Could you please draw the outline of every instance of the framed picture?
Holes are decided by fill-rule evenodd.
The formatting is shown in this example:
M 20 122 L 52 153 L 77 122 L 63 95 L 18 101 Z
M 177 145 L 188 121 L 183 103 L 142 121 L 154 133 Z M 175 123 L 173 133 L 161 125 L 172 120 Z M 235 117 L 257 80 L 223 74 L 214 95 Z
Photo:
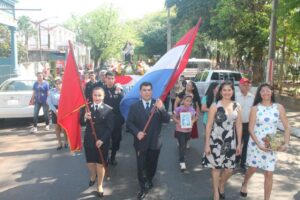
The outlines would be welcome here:
M 190 112 L 181 112 L 180 115 L 180 122 L 181 128 L 192 128 L 192 117 Z

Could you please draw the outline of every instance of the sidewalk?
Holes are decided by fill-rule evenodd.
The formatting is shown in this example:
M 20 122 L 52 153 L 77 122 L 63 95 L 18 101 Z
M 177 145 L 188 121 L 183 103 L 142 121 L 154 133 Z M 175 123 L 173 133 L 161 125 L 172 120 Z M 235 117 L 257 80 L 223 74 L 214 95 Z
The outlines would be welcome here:
M 286 114 L 288 118 L 289 124 L 291 127 L 291 135 L 295 136 L 296 137 L 300 138 L 300 112 L 289 112 L 288 109 Z M 282 131 L 284 131 L 284 128 L 282 123 L 281 122 L 278 126 L 278 130 L 279 129 Z
M 276 94 L 276 101 L 284 106 L 286 110 L 286 114 L 288 118 L 289 123 L 291 127 L 291 134 L 296 137 L 300 138 L 300 100 L 292 97 L 280 95 Z M 284 128 L 282 124 L 281 124 L 277 127 L 281 130 L 284 130 Z

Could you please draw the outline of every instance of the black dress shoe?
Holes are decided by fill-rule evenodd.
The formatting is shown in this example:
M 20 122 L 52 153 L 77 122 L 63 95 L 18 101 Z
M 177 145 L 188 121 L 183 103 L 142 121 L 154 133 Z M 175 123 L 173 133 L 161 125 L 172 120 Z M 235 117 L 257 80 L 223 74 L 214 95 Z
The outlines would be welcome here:
M 221 193 L 219 190 L 219 198 L 221 199 L 225 199 L 225 193 Z
M 116 160 L 110 160 L 110 164 L 113 166 L 116 166 L 118 164 Z
M 245 193 L 240 191 L 240 196 L 243 197 L 247 197 L 247 193 Z
M 58 146 L 56 150 L 61 150 L 62 148 L 62 146 Z
M 152 189 L 153 188 L 153 184 L 152 181 L 147 181 L 145 184 L 145 188 L 148 190 Z
M 95 180 L 90 180 L 89 183 L 89 187 L 93 186 L 95 184 Z
M 104 193 L 102 192 L 97 192 L 99 198 L 100 197 L 104 197 Z
M 240 196 L 243 197 L 247 197 L 247 193 L 246 192 L 242 192 L 240 189 Z M 244 185 L 244 183 L 242 183 L 242 185 L 241 190 Z
M 145 198 L 147 193 L 146 192 L 145 190 L 142 190 L 138 193 L 137 198 L 139 200 L 141 200 Z

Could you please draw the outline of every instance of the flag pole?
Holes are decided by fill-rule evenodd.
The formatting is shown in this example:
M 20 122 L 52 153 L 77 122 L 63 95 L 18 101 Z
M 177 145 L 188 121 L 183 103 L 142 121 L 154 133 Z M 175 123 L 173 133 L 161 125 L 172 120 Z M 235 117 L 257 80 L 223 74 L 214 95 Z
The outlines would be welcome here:
M 103 154 L 102 152 L 100 147 L 99 149 L 96 145 L 96 141 L 99 139 L 97 137 L 95 128 L 94 123 L 92 119 L 89 119 L 89 122 L 92 129 L 92 134 L 95 140 L 95 144 L 96 148 L 98 151 L 100 159 L 104 167 L 105 171 L 105 176 L 106 174 L 108 181 L 110 178 L 110 177 L 106 161 L 105 162 Z M 86 112 L 90 112 L 90 111 L 87 100 L 86 99 L 85 95 L 83 91 L 82 85 L 83 84 L 79 83 L 82 95 L 84 97 L 86 109 Z M 70 40 L 67 42 L 69 43 L 70 51 L 71 52 L 75 62 L 75 66 L 77 70 L 77 73 L 79 73 L 78 71 L 78 67 L 74 56 L 73 46 Z M 79 82 L 81 81 L 79 80 L 78 80 Z M 78 75 L 79 78 L 79 74 Z
M 186 49 L 189 47 L 187 46 L 184 52 L 181 56 L 181 57 L 177 63 L 176 67 L 173 71 L 172 74 L 169 79 L 168 82 L 165 87 L 164 91 L 161 95 L 159 99 L 161 99 L 162 101 L 166 98 L 166 94 L 170 91 L 165 91 L 167 87 L 170 83 L 171 82 L 171 78 L 175 73 L 181 61 L 183 56 L 186 51 Z M 144 133 L 146 133 L 146 131 L 152 119 L 157 108 L 156 103 L 155 106 L 151 109 L 150 114 L 150 115 L 145 126 L 143 130 Z M 202 22 L 202 18 L 200 17 L 198 20 L 197 25 L 195 25 L 199 27 L 194 31 L 197 31 L 198 33 L 198 29 L 200 26 Z M 191 41 L 194 35 L 195 34 L 192 34 L 189 40 Z

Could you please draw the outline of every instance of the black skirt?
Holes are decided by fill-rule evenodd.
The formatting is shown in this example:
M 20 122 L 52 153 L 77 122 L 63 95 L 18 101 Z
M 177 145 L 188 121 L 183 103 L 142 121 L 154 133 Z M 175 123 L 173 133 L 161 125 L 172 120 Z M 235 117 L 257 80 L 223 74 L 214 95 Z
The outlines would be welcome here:
M 92 147 L 84 145 L 86 161 L 88 163 L 95 163 L 104 164 L 101 161 L 99 153 L 97 148 L 96 147 Z M 101 151 L 104 158 L 104 160 L 107 164 L 108 153 L 109 151 L 109 147 L 107 147 L 107 145 L 103 144 L 100 148 Z
M 56 113 L 51 110 L 51 114 L 52 124 L 57 124 L 57 117 Z M 54 105 L 56 108 L 57 110 L 58 108 L 58 106 Z

